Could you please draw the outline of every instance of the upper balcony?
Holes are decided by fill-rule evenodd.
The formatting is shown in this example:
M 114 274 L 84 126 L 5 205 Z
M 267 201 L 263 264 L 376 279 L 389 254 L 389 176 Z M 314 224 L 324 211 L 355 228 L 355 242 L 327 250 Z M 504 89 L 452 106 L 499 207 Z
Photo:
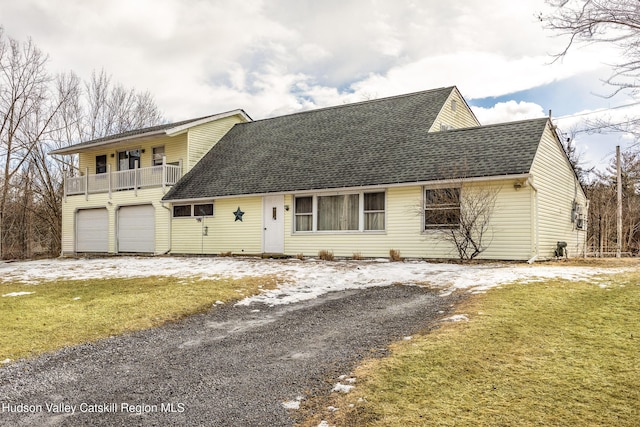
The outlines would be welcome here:
M 64 187 L 64 196 L 79 195 L 85 195 L 103 193 L 111 193 L 115 191 L 136 191 L 142 189 L 157 187 L 165 188 L 176 184 L 182 175 L 182 165 L 166 164 L 143 168 L 137 168 L 112 172 L 109 166 L 106 173 L 92 175 L 88 174 L 88 170 L 81 176 L 65 178 Z

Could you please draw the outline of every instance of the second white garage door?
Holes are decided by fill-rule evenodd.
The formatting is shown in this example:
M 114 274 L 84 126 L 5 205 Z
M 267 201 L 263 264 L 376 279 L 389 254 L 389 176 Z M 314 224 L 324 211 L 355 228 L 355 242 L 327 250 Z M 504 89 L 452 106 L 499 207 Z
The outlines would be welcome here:
M 153 205 L 122 206 L 118 211 L 118 252 L 133 253 L 154 253 L 155 249 L 155 210 Z

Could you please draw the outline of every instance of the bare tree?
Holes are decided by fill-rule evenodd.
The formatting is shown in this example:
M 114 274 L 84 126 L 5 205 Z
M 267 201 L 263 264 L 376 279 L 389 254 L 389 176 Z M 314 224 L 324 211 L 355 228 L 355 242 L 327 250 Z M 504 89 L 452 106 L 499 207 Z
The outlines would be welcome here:
M 553 13 L 540 16 L 540 20 L 544 23 L 545 27 L 562 35 L 568 36 L 568 41 L 564 49 L 556 54 L 556 58 L 564 57 L 575 44 L 586 43 L 603 43 L 611 45 L 621 50 L 623 60 L 614 65 L 613 73 L 607 81 L 615 89 L 611 96 L 622 90 L 630 90 L 634 93 L 638 93 L 640 89 L 637 82 L 640 75 L 640 6 L 637 0 L 547 0 L 547 4 L 553 7 Z
M 59 254 L 60 242 L 62 187 L 63 179 L 77 168 L 77 159 L 73 156 L 47 156 L 51 150 L 84 141 L 137 128 L 151 126 L 162 122 L 162 116 L 150 94 L 111 84 L 111 79 L 104 71 L 93 73 L 91 81 L 84 83 L 72 72 L 52 78 L 46 71 L 47 56 L 40 51 L 31 40 L 22 42 L 6 37 L 0 26 L 0 257 L 30 258 L 35 250 L 52 254 Z
M 6 242 L 9 228 L 2 224 L 11 214 L 17 214 L 13 209 L 7 209 L 11 190 L 16 184 L 13 179 L 28 166 L 28 161 L 39 139 L 46 130 L 57 108 L 48 104 L 49 86 L 50 78 L 46 72 L 45 65 L 47 58 L 34 44 L 31 40 L 23 43 L 11 38 L 6 38 L 0 27 L 0 160 L 2 167 L 2 178 L 0 190 L 0 241 Z M 3 249 L 0 248 L 0 257 Z
M 93 72 L 90 81 L 85 84 L 87 105 L 87 114 L 85 120 L 86 133 L 84 137 L 89 140 L 134 129 L 141 128 L 157 124 L 162 121 L 162 116 L 149 92 L 137 92 L 133 89 L 127 89 L 120 84 L 112 85 L 111 76 L 107 75 L 105 70 L 99 72 Z
M 453 244 L 461 260 L 472 260 L 481 254 L 490 246 L 492 239 L 490 224 L 500 187 L 474 186 L 462 184 L 448 188 L 439 188 L 426 190 L 424 211 L 425 229 L 435 231 L 440 240 Z

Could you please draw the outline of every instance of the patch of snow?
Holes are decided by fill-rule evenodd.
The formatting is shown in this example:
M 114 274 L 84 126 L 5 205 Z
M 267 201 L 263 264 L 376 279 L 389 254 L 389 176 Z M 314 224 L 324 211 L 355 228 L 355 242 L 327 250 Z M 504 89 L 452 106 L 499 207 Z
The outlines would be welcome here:
M 7 364 L 13 361 L 12 360 L 12 359 L 7 358 L 7 359 L 0 361 L 0 364 Z
M 411 336 L 407 336 L 403 337 L 403 340 L 408 341 L 408 340 L 412 340 L 413 337 Z
M 390 262 L 386 259 L 323 262 L 313 259 L 305 260 L 289 259 L 279 260 L 252 258 L 169 257 L 110 257 L 86 259 L 53 259 L 8 263 L 0 263 L 0 282 L 19 282 L 36 285 L 45 281 L 66 280 L 80 280 L 100 278 L 131 278 L 155 276 L 174 277 L 180 280 L 216 279 L 222 277 L 236 279 L 245 277 L 269 275 L 278 277 L 277 289 L 267 290 L 262 288 L 260 294 L 242 299 L 237 305 L 249 306 L 253 303 L 263 303 L 270 306 L 286 304 L 313 299 L 328 292 L 400 284 L 426 285 L 441 289 L 444 295 L 459 290 L 471 292 L 482 292 L 501 285 L 516 282 L 526 283 L 558 278 L 572 280 L 593 280 L 596 276 L 625 271 L 625 268 L 609 268 L 578 266 L 511 264 L 492 263 L 469 265 L 434 263 L 423 261 Z
M 339 408 L 332 406 L 328 406 L 327 409 L 332 412 L 335 412 L 339 410 Z
M 329 423 L 326 421 L 324 420 L 320 422 L 317 427 L 331 427 Z
M 353 385 L 347 385 L 340 383 L 336 383 L 333 388 L 332 391 L 332 392 L 336 392 L 347 393 L 351 391 L 354 387 Z
M 13 292 L 11 293 L 3 294 L 2 297 L 13 297 L 27 295 L 33 294 L 36 292 Z
M 81 297 L 75 297 L 71 300 L 77 301 L 81 299 Z
M 301 401 L 303 400 L 303 396 L 297 396 L 295 400 L 283 402 L 281 405 L 287 409 L 295 409 L 295 410 L 299 409 Z
M 466 314 L 459 314 L 457 315 L 456 315 L 443 319 L 443 321 L 457 322 L 464 321 L 468 322 L 469 320 Z

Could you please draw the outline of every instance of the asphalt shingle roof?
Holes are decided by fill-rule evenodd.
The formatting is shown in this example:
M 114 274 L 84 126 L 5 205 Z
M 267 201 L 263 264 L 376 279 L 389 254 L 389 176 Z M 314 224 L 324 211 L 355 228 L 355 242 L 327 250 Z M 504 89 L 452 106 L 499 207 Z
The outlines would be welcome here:
M 428 132 L 449 95 L 454 88 L 450 87 L 389 98 L 316 110 L 236 125 L 165 195 L 164 200 L 178 200 L 289 191 L 297 191 L 431 181 L 445 179 L 521 174 L 529 171 L 548 119 L 540 119 L 432 133 Z
M 197 124 L 203 120 L 219 118 L 231 114 L 244 114 L 250 121 L 250 118 L 241 110 L 235 110 L 226 112 L 171 123 L 167 123 L 123 132 L 106 136 L 86 141 L 51 151 L 51 154 L 67 154 L 77 152 L 81 149 L 98 145 L 141 137 L 155 136 L 160 133 L 191 124 Z

